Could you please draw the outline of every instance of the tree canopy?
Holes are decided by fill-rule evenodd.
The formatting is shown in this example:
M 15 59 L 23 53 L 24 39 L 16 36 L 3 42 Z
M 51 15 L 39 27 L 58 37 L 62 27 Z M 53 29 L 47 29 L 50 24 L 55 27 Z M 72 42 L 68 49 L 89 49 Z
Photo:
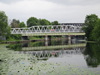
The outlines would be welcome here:
M 84 30 L 86 34 L 87 40 L 91 40 L 91 41 L 95 39 L 93 38 L 92 34 L 94 29 L 97 25 L 97 23 L 98 19 L 99 19 L 97 15 L 93 14 L 89 15 L 87 15 L 85 21 L 85 26 L 83 27 L 83 31 Z
M 13 19 L 11 23 L 11 28 L 19 28 L 20 21 L 19 20 Z
M 20 28 L 26 27 L 24 22 L 20 22 L 19 25 Z
M 50 25 L 51 24 L 50 21 L 49 21 L 45 19 L 39 19 L 39 25 Z
M 13 19 L 10 25 L 11 25 L 11 28 L 21 28 L 26 27 L 25 23 L 23 22 L 18 21 L 20 20 Z
M 58 21 L 54 21 L 53 20 L 52 25 L 59 25 Z
M 4 36 L 8 35 L 9 32 L 10 34 L 10 30 L 8 26 L 8 18 L 5 13 L 4 11 L 0 11 L 0 36 Z
M 38 23 L 39 23 L 37 18 L 33 17 L 30 17 L 27 21 L 27 27 L 32 27 L 30 26 L 38 25 Z
M 38 19 L 34 17 L 30 17 L 27 21 L 27 27 L 29 27 L 39 25 L 59 25 L 58 21 L 55 21 L 51 22 L 46 19 Z
M 98 19 L 96 24 L 92 32 L 92 37 L 95 41 L 100 42 L 100 19 Z

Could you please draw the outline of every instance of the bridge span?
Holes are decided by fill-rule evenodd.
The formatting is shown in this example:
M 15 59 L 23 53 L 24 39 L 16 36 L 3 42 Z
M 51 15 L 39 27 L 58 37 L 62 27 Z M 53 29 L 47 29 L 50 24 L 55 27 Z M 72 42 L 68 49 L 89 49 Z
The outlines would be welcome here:
M 12 28 L 11 30 L 11 34 L 21 34 L 23 36 L 35 36 L 48 35 L 85 35 L 85 34 L 82 29 L 82 26 L 80 25 L 43 25 L 45 26 L 37 25 L 39 26 L 34 26 L 27 28 Z

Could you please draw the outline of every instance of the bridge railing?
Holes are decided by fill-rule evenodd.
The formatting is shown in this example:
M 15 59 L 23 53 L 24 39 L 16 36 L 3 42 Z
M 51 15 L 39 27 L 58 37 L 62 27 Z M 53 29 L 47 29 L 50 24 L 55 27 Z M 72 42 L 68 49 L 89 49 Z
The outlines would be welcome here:
M 68 25 L 67 26 L 65 25 L 49 25 L 45 26 L 34 26 L 27 28 L 12 28 L 11 31 L 12 34 L 23 34 L 36 33 L 56 33 L 69 32 L 83 32 L 81 28 L 83 28 L 81 26 L 77 26 L 71 25 L 72 26 Z

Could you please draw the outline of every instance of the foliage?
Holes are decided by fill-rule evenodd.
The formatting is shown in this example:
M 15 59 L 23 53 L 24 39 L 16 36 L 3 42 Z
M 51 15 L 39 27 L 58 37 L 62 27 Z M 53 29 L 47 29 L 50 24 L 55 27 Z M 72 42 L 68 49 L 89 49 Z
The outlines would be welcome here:
M 0 21 L 1 21 L 7 24 L 8 19 L 4 11 L 0 11 Z
M 44 19 L 39 19 L 39 25 L 50 25 L 51 24 L 48 20 Z
M 6 38 L 7 40 L 10 36 L 11 38 L 11 31 L 10 33 L 11 27 L 8 26 L 6 30 L 7 30 Z
M 96 24 L 92 32 L 92 37 L 95 41 L 100 42 L 100 19 L 98 19 Z
M 94 40 L 92 37 L 92 31 L 94 30 L 95 26 L 97 26 L 97 24 L 96 24 L 98 19 L 98 16 L 94 14 L 90 14 L 92 15 L 87 15 L 85 21 L 85 26 L 83 27 L 83 31 L 84 30 L 86 34 L 87 40 Z
M 38 19 L 34 17 L 30 17 L 27 21 L 27 26 L 30 27 L 36 25 L 38 25 Z
M 24 22 L 20 22 L 19 27 L 21 28 L 26 27 Z
M 1 36 L 5 35 L 6 31 L 5 27 L 6 29 L 6 26 L 8 25 L 0 20 L 0 36 Z
M 18 51 L 22 50 L 22 44 L 8 44 L 10 45 L 6 46 L 12 50 Z
M 0 11 L 0 36 L 8 36 L 10 33 L 10 27 L 8 25 L 8 18 L 5 13 L 4 11 Z
M 58 21 L 54 21 L 53 20 L 52 25 L 59 25 Z
M 29 27 L 39 25 L 59 25 L 58 21 L 55 21 L 51 22 L 45 19 L 38 19 L 34 17 L 30 17 L 27 21 L 27 27 Z
M 5 29 L 7 26 L 7 20 L 8 20 L 6 15 L 5 12 L 1 11 L 0 12 L 0 36 L 2 36 L 6 33 L 6 29 Z
M 11 23 L 11 28 L 19 28 L 20 21 L 19 20 L 13 19 Z
M 17 40 L 21 40 L 21 35 L 19 34 L 14 34 L 16 35 L 12 34 L 8 37 L 7 41 L 8 40 L 13 41 Z

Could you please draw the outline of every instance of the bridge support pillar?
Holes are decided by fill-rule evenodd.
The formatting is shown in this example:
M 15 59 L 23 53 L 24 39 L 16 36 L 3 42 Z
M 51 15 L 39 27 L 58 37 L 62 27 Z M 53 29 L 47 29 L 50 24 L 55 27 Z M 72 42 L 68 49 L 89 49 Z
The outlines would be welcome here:
M 45 37 L 45 46 L 48 46 L 48 41 L 49 39 L 47 34 Z
M 20 39 L 24 40 L 28 40 L 29 39 L 28 36 L 22 36 L 22 38 Z
M 45 35 L 45 41 L 49 40 L 48 35 Z
M 66 39 L 67 41 L 66 36 L 66 35 L 62 35 L 62 45 L 66 44 Z
M 72 39 L 72 43 L 76 43 L 77 42 L 76 35 L 74 35 Z
M 68 35 L 68 44 L 71 44 L 71 37 L 72 36 Z
M 51 43 L 49 43 L 51 40 L 51 36 L 46 35 L 45 38 L 45 46 L 47 46 Z

